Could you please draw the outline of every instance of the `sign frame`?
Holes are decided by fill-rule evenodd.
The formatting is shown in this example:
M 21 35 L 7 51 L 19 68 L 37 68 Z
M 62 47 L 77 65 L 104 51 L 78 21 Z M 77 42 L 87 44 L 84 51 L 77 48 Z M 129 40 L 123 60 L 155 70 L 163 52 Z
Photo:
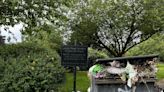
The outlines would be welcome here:
M 87 66 L 88 62 L 88 47 L 87 46 L 75 45 L 64 45 L 63 47 L 62 45 L 61 54 L 61 65 L 66 66 Z

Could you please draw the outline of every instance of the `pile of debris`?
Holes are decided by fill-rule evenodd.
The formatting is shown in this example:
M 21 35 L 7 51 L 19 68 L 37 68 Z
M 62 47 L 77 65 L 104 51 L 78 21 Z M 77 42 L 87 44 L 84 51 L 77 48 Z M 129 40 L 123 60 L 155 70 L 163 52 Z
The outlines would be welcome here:
M 157 70 L 156 63 L 157 59 L 155 58 L 151 58 L 153 59 L 148 59 L 144 61 L 135 61 L 137 62 L 125 60 L 123 61 L 115 60 L 105 63 L 98 63 L 93 66 L 89 69 L 89 74 L 90 78 L 91 76 L 98 79 L 105 79 L 115 76 L 119 77 L 121 80 L 126 82 L 129 87 L 132 87 L 132 85 L 136 85 L 134 84 L 140 80 L 143 80 L 145 78 L 155 77 L 156 74 L 158 69 Z

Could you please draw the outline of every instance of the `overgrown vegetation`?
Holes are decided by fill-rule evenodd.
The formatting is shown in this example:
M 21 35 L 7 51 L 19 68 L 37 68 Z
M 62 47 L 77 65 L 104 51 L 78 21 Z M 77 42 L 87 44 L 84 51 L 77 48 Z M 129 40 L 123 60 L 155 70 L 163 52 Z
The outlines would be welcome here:
M 108 58 L 108 56 L 112 55 L 116 57 L 119 56 L 123 56 L 128 50 L 129 52 L 125 55 L 134 55 L 155 54 L 159 54 L 162 62 L 164 59 L 164 51 L 163 46 L 164 44 L 163 35 L 157 35 L 152 38 L 149 38 L 163 30 L 164 26 L 163 15 L 163 0 L 95 0 L 50 0 L 1 0 L 0 3 L 1 12 L 0 13 L 0 26 L 14 26 L 16 24 L 22 23 L 24 28 L 21 32 L 26 35 L 25 42 L 18 44 L 12 45 L 8 45 L 0 46 L 0 92 L 48 92 L 52 91 L 56 92 L 59 91 L 59 85 L 63 82 L 64 78 L 64 71 L 59 62 L 60 58 L 59 54 L 61 43 L 68 43 L 62 41 L 62 36 L 68 40 L 71 45 L 76 39 L 77 44 L 81 44 L 89 46 L 96 48 L 96 49 L 89 49 L 89 58 L 91 65 L 95 62 L 95 59 L 100 58 Z M 77 89 L 83 92 L 85 92 L 89 84 L 88 79 L 86 76 L 86 72 L 79 72 L 79 77 L 77 76 L 78 85 Z M 72 74 L 67 74 L 66 87 L 60 92 L 71 92 Z M 163 77 L 161 70 L 158 73 L 159 78 Z M 96 50 L 99 49 L 106 49 L 106 51 L 102 51 Z M 6 27 L 5 30 L 8 30 L 10 34 L 10 30 Z M 62 30 L 63 33 L 61 37 L 60 32 Z M 108 52 L 109 55 L 105 54 L 107 50 Z M 159 67 L 164 67 L 163 65 L 159 65 Z M 46 26 L 49 24 L 54 26 Z M 143 43 L 141 42 L 146 41 Z M 134 48 L 132 47 L 137 46 Z M 0 31 L 1 34 L 1 28 Z
M 105 50 L 99 50 L 91 48 L 88 48 L 88 58 L 89 66 L 93 65 L 96 61 L 96 59 L 99 59 L 102 58 L 100 59 L 105 58 L 109 58 L 109 56 Z
M 21 91 L 28 92 L 44 92 L 57 91 L 60 89 L 58 89 L 61 83 L 63 82 L 64 78 L 64 71 L 59 62 L 59 55 L 53 50 L 54 51 L 49 50 L 46 48 L 35 43 L 19 43 L 21 44 L 5 45 L 0 47 L 0 69 L 1 73 L 0 78 L 0 91 L 3 92 L 23 92 Z
M 162 34 L 159 34 L 155 35 L 148 40 L 133 48 L 128 52 L 125 54 L 129 56 L 130 54 L 130 56 L 141 55 L 155 54 L 159 54 L 160 58 L 160 61 L 163 62 L 164 62 L 164 56 L 163 58 L 164 54 L 164 48 L 163 50 L 164 45 L 164 41 L 163 38 L 164 40 L 164 35 Z

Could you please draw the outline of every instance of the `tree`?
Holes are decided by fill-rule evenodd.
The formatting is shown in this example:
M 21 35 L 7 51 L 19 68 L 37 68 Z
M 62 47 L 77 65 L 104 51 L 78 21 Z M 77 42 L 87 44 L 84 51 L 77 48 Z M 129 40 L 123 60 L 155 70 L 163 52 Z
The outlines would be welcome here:
M 77 30 L 73 32 L 71 36 L 70 43 L 68 44 L 74 44 L 76 40 L 77 45 L 78 44 L 82 44 L 88 46 L 92 46 L 90 45 L 96 44 L 96 39 L 97 41 L 96 36 L 92 35 L 96 33 L 95 29 L 96 31 L 97 29 L 97 25 L 89 20 L 85 19 L 83 20 L 79 23 L 80 24 L 73 27 L 72 28 L 73 30 Z
M 55 27 L 51 25 L 45 25 L 47 24 L 40 26 L 34 29 L 36 30 L 33 32 L 33 35 L 27 36 L 25 39 L 26 42 L 33 42 L 40 45 L 45 47 L 46 48 L 59 52 L 60 48 L 60 47 L 62 44 L 62 33 L 55 28 Z
M 163 1 L 164 0 L 157 0 L 159 1 L 153 0 L 91 0 L 84 0 L 77 4 L 76 11 L 75 9 L 74 16 L 76 18 L 70 18 L 70 24 L 69 24 L 73 32 L 72 35 L 71 39 L 75 39 L 83 44 L 87 43 L 91 44 L 93 43 L 89 42 L 91 40 L 98 45 L 103 48 L 104 48 L 110 53 L 114 56 L 121 56 L 125 54 L 128 50 L 150 38 L 153 35 L 159 32 L 164 30 L 164 22 L 163 17 L 162 19 L 164 13 L 163 10 L 164 6 L 162 5 Z M 81 38 L 87 38 L 88 40 L 83 39 Z M 80 33 L 84 33 L 81 36 Z
M 159 54 L 160 61 L 163 62 L 164 60 L 164 56 L 163 58 L 164 52 L 164 48 L 163 50 L 164 44 L 164 39 L 163 41 L 164 37 L 164 34 L 163 33 L 161 34 L 157 34 L 152 36 L 151 38 L 144 42 L 136 46 L 127 52 L 126 55 L 131 56 L 140 55 L 155 54 Z
M 30 30 L 37 26 L 44 25 L 42 24 L 49 22 L 47 23 L 52 23 L 52 24 L 60 27 L 60 26 L 64 24 L 64 22 L 66 19 L 66 15 L 68 11 L 68 6 L 69 8 L 74 1 L 75 0 L 0 0 L 0 26 L 2 25 L 6 25 L 13 26 L 18 23 L 23 23 L 25 28 L 25 33 L 31 34 L 34 30 Z

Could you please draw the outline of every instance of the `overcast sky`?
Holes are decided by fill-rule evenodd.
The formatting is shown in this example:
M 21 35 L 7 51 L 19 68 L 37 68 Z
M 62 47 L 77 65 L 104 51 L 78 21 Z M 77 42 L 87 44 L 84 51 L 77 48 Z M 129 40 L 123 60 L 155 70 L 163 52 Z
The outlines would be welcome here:
M 2 36 L 6 36 L 5 44 L 6 43 L 12 43 L 21 42 L 22 36 L 20 31 L 23 27 L 23 25 L 21 24 L 17 24 L 13 27 L 10 26 L 9 29 L 9 30 L 6 31 L 3 29 L 6 27 L 2 26 L 0 27 L 1 33 Z M 9 38 L 11 38 L 10 42 L 7 41 L 7 38 L 11 37 Z M 11 34 L 10 32 L 9 34 L 9 31 L 10 30 Z

